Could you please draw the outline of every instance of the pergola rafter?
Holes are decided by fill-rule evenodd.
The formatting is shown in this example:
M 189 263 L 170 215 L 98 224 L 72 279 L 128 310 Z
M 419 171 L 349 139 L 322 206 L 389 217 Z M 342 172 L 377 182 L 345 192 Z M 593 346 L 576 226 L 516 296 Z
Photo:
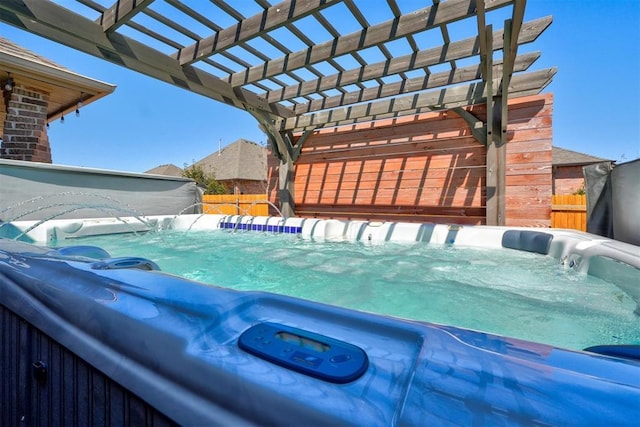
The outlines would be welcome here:
M 311 112 L 315 112 L 348 105 L 385 98 L 408 93 L 417 92 L 440 87 L 477 80 L 481 78 L 481 70 L 479 64 L 450 70 L 405 80 L 376 87 L 364 89 L 324 98 L 295 106 L 294 111 L 297 115 Z M 529 53 L 517 58 L 515 65 L 515 71 L 523 71 L 529 68 L 540 55 L 539 53 Z M 497 61 L 494 65 L 494 75 L 501 76 L 501 69 L 502 61 Z
M 269 7 L 259 14 L 249 18 L 241 20 L 235 24 L 182 49 L 174 56 L 179 59 L 181 65 L 187 65 L 214 54 L 218 51 L 230 48 L 253 38 L 258 34 L 270 31 L 285 25 L 287 21 L 299 19 L 331 5 L 335 0 L 287 0 L 274 6 Z M 225 11 L 227 6 L 223 1 L 213 1 Z
M 240 0 L 215 0 L 191 2 L 184 0 L 115 0 L 107 6 L 94 0 L 3 0 L 0 4 L 0 21 L 251 113 L 266 133 L 283 167 L 281 180 L 292 179 L 293 164 L 304 142 L 314 129 L 450 109 L 466 120 L 475 138 L 487 146 L 487 223 L 499 223 L 503 220 L 504 154 L 508 98 L 539 93 L 552 81 L 556 68 L 530 70 L 540 53 L 520 51 L 522 46 L 534 42 L 552 22 L 551 16 L 525 21 L 526 0 L 431 0 L 430 6 L 418 1 L 412 6 L 392 0 Z M 461 107 L 486 102 L 488 118 L 480 120 Z M 281 198 L 293 208 L 292 182 L 281 182 Z M 467 20 L 476 35 L 459 37 L 454 26 Z
M 403 71 L 410 71 L 461 59 L 469 58 L 478 54 L 478 47 L 479 41 L 478 37 L 472 37 L 464 40 L 402 56 L 375 63 L 365 65 L 359 68 L 348 70 L 338 74 L 323 76 L 319 79 L 309 80 L 301 84 L 292 85 L 279 90 L 269 91 L 264 96 L 271 102 L 276 102 L 294 97 L 331 89 L 337 86 L 345 86 L 356 82 L 376 79 L 395 74 L 399 74 Z M 519 44 L 532 43 L 551 23 L 551 19 L 547 17 L 533 21 L 524 25 L 520 37 Z M 493 38 L 502 39 L 504 31 L 500 30 L 494 33 Z
M 415 114 L 421 112 L 444 110 L 474 104 L 484 103 L 487 99 L 487 91 L 492 90 L 493 97 L 497 95 L 500 81 L 499 77 L 493 81 L 493 89 L 489 89 L 487 84 L 479 82 L 411 95 L 395 97 L 322 112 L 283 119 L 282 128 L 295 131 L 300 131 L 315 128 L 333 126 L 350 123 L 357 121 L 369 121 L 377 119 L 380 114 L 387 118 Z M 512 79 L 509 91 L 514 97 L 524 96 L 536 93 L 539 87 L 544 87 L 549 84 L 556 69 L 536 71 L 522 76 L 516 76 Z
M 315 45 L 310 48 L 302 50 L 268 62 L 231 76 L 230 82 L 233 86 L 241 82 L 245 84 L 303 67 L 307 65 L 321 62 L 334 57 L 351 53 L 411 35 L 411 34 L 428 30 L 448 23 L 457 21 L 475 15 L 469 6 L 470 0 L 450 0 L 446 2 L 419 10 L 407 15 L 378 24 L 344 36 Z M 493 9 L 511 3 L 511 0 L 496 0 L 491 2 Z

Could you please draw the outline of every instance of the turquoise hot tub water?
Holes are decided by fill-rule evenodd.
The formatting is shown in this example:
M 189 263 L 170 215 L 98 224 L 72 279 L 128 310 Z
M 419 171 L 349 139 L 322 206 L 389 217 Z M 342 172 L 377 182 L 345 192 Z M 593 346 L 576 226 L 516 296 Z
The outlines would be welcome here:
M 58 245 L 94 245 L 104 248 L 114 257 L 134 256 L 147 258 L 157 263 L 163 271 L 197 281 L 237 290 L 266 291 L 359 310 L 405 318 L 473 329 L 578 350 L 598 344 L 640 344 L 640 316 L 634 313 L 636 302 L 616 285 L 599 278 L 576 271 L 553 257 L 513 249 L 475 248 L 437 244 L 385 242 L 381 244 L 334 242 L 321 243 L 290 234 L 222 230 L 202 231 L 184 231 L 167 230 L 143 234 L 118 234 L 60 241 Z

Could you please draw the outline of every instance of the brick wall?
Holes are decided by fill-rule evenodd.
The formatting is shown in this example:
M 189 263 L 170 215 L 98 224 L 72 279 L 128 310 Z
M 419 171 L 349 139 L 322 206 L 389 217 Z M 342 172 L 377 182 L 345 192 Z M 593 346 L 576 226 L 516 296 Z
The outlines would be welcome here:
M 263 181 L 249 180 L 239 179 L 237 180 L 224 180 L 220 181 L 228 190 L 229 194 L 233 194 L 236 192 L 239 194 L 263 194 L 267 192 L 267 182 Z
M 46 127 L 46 123 L 48 100 L 48 95 L 19 86 L 15 86 L 12 92 L 3 92 L 3 103 L 2 107 L 3 115 L 2 140 L 0 148 L 0 157 L 8 159 L 52 163 L 51 152 Z
M 584 187 L 583 165 L 577 165 L 575 166 L 558 166 L 554 168 L 554 194 L 559 195 L 569 195 L 573 194 L 578 190 Z

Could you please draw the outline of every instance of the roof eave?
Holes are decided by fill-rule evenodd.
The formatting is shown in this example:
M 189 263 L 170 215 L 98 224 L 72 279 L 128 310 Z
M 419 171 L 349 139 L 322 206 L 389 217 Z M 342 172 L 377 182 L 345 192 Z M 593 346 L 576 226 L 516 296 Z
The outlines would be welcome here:
M 82 103 L 86 105 L 114 92 L 116 86 L 69 71 L 49 65 L 8 54 L 5 52 L 0 52 L 0 62 L 1 70 L 5 72 L 9 72 L 22 78 L 47 84 L 70 90 L 76 90 L 83 93 Z M 77 107 L 77 101 L 64 106 L 56 111 L 47 115 L 47 122 L 53 121 L 64 115 L 75 111 Z

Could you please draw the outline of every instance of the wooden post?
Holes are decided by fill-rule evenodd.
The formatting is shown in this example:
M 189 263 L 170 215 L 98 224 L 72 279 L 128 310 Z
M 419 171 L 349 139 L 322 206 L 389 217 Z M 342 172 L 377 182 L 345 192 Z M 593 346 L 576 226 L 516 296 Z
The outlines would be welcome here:
M 497 192 L 498 184 L 498 170 L 499 166 L 497 149 L 494 138 L 494 131 L 496 119 L 495 115 L 493 91 L 493 54 L 487 55 L 485 81 L 486 79 L 486 110 L 487 114 L 486 139 L 487 144 L 486 149 L 486 225 L 498 225 L 498 196 Z M 486 30 L 487 42 L 487 52 L 493 52 L 493 37 L 492 25 L 488 25 Z
M 279 170 L 279 194 L 281 214 L 285 217 L 291 217 L 295 215 L 294 190 L 294 165 L 293 160 L 289 158 L 290 159 L 281 159 Z
M 278 195 L 280 203 L 280 212 L 285 217 L 290 217 L 295 216 L 294 191 L 294 162 L 299 152 L 294 149 L 290 136 L 285 132 L 280 132 L 276 127 L 277 118 L 262 111 L 247 107 L 247 110 L 257 119 L 260 124 L 260 128 L 267 134 L 273 152 L 280 161 L 278 185 L 279 185 Z

